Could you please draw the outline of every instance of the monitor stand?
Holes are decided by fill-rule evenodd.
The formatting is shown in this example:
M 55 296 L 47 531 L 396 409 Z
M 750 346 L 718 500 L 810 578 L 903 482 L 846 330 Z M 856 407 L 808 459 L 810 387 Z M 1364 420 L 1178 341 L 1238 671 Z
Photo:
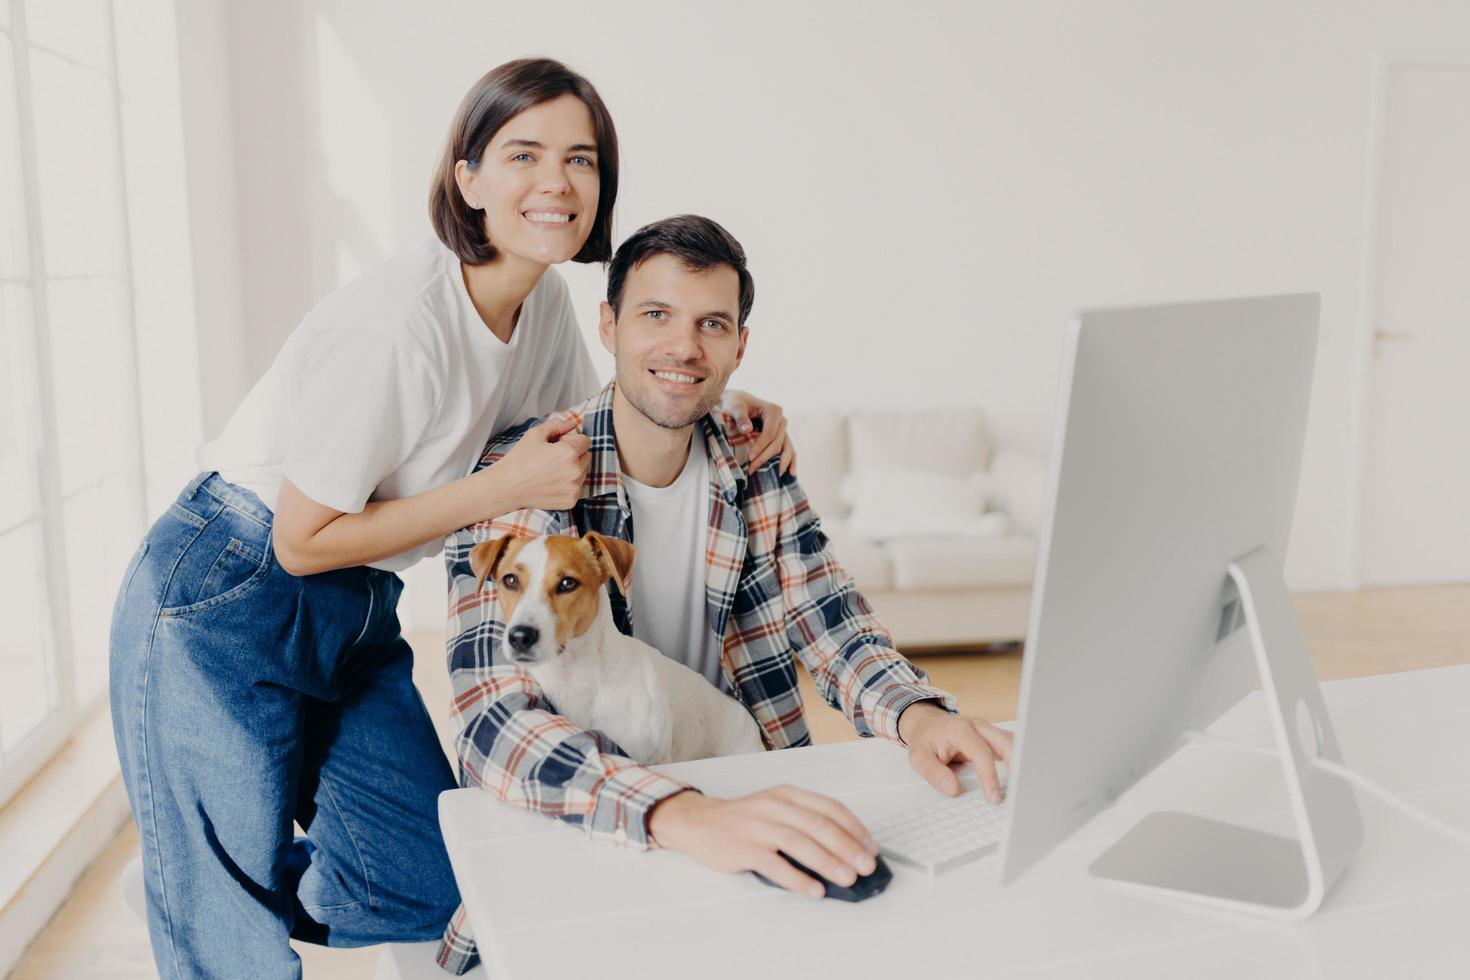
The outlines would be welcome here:
M 1260 547 L 1230 564 L 1228 573 L 1238 589 L 1281 762 L 1298 837 L 1294 839 L 1178 812 L 1155 812 L 1146 817 L 1091 865 L 1090 873 L 1122 887 L 1247 913 L 1300 920 L 1315 912 L 1360 845 L 1364 832 L 1354 793 L 1346 783 L 1312 766 L 1310 759 L 1318 756 L 1341 763 L 1341 754 L 1283 577 L 1280 558 Z

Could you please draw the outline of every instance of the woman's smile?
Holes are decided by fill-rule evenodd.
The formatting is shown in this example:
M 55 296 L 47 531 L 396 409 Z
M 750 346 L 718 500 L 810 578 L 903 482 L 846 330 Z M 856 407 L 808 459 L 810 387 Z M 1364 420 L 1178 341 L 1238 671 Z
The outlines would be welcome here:
M 554 229 L 564 229 L 575 221 L 577 213 L 566 209 L 548 208 L 538 208 L 523 211 L 522 216 L 532 223 Z

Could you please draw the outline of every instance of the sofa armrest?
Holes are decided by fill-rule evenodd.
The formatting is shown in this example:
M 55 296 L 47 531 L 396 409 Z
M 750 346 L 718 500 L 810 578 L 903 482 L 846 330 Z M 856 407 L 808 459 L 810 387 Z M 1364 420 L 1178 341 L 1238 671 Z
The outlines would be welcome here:
M 1044 521 L 1047 502 L 1049 471 L 1047 461 L 1041 456 L 1019 449 L 1007 447 L 998 449 L 994 454 L 988 474 L 994 492 L 1019 528 L 1038 536 L 1040 527 Z

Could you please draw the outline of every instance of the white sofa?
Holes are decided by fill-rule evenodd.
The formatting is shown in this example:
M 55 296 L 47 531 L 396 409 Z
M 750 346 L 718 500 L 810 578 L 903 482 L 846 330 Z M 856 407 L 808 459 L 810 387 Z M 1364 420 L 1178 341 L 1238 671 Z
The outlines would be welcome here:
M 1020 641 L 1024 637 L 1047 477 L 1045 461 L 1025 450 L 995 444 L 981 411 L 963 409 L 943 411 L 872 411 L 793 414 L 789 425 L 798 449 L 798 475 L 836 555 L 893 634 L 901 650 L 955 648 Z

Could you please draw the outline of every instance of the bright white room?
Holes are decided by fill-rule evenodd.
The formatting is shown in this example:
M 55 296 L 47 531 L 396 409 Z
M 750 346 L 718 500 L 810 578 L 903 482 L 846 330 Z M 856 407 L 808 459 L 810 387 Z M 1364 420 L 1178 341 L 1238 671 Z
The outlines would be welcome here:
M 449 0 L 0 0 L 0 622 L 0 976 L 154 978 L 162 926 L 130 908 L 121 879 L 143 846 L 118 752 L 134 716 L 110 710 L 109 631 L 120 586 L 160 539 L 153 523 L 196 486 L 196 450 L 217 437 L 317 303 L 433 239 L 428 192 L 460 99 L 490 68 L 531 55 L 559 60 L 594 84 L 616 125 L 620 170 L 610 244 L 672 214 L 707 215 L 743 244 L 756 289 L 735 387 L 781 407 L 795 448 L 796 475 L 841 562 L 903 653 L 968 716 L 1010 725 L 1020 717 L 1073 350 L 1068 334 L 1081 311 L 1303 293 L 1320 296 L 1309 377 L 1295 387 L 1305 420 L 1288 543 L 1276 566 L 1340 737 L 1342 761 L 1448 825 L 1442 835 L 1363 792 L 1357 857 L 1334 863 L 1311 778 L 1262 765 L 1276 802 L 1245 809 L 1208 774 L 1248 764 L 1225 748 L 1189 745 L 1015 885 L 998 886 L 993 858 L 974 863 L 975 912 L 958 872 L 933 878 L 955 920 L 918 914 L 920 880 L 902 875 L 859 930 L 830 911 L 759 938 L 781 908 L 741 891 L 719 952 L 620 909 L 605 863 L 624 849 L 587 844 L 585 891 L 577 855 L 557 854 L 559 876 L 519 883 L 531 911 L 504 929 L 472 904 L 470 845 L 448 854 L 495 976 L 561 976 L 528 950 L 557 936 L 607 975 L 735 976 L 735 960 L 772 975 L 824 976 L 817 950 L 888 926 L 939 951 L 909 961 L 941 976 L 1454 976 L 1470 956 L 1470 854 L 1450 838 L 1470 831 L 1470 779 L 1446 746 L 1469 734 L 1470 610 L 1470 389 L 1460 376 L 1470 352 L 1470 5 L 1460 0 L 1133 0 L 553 3 Z M 1125 805 L 1215 812 L 1304 842 L 1308 873 L 1324 855 L 1326 892 L 1298 922 L 1201 912 L 1102 889 L 1084 867 L 1127 828 Z M 447 758 L 457 760 L 445 600 L 462 601 L 437 555 L 405 568 L 397 615 L 413 654 L 412 672 Z M 393 963 L 380 944 L 338 949 L 292 939 L 307 977 L 434 976 L 424 933 L 413 962 Z M 604 264 L 555 260 L 599 383 L 616 371 L 598 331 Z M 824 704 L 812 677 L 790 668 L 806 709 L 794 712 L 820 750 L 873 734 Z M 685 949 L 680 972 L 612 947 L 632 929 L 633 948 Z M 192 966 L 175 952 L 172 976 L 242 975 L 233 960 Z M 1263 746 L 1291 741 L 1262 718 L 1236 733 Z M 1123 496 L 1143 500 L 1164 475 L 1139 469 Z M 603 896 L 575 915 L 555 910 L 566 891 Z M 1265 646 L 1255 625 L 1237 640 L 1243 664 Z M 1164 681 L 1135 671 L 1120 682 L 1140 692 Z M 1256 692 L 1239 709 L 1276 710 Z M 799 777 L 750 775 L 752 788 Z

